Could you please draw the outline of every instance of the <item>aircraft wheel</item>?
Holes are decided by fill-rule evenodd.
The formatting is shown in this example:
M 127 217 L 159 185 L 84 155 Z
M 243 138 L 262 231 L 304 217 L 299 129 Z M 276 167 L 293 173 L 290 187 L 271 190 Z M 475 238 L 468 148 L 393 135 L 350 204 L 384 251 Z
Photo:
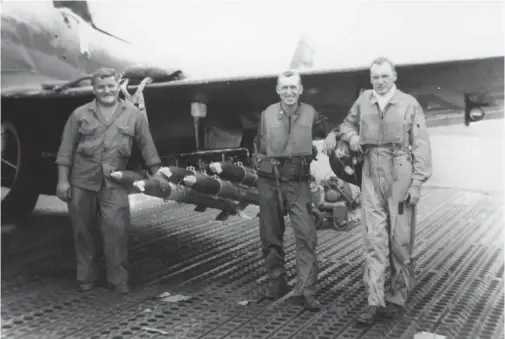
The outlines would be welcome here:
M 27 148 L 23 147 L 21 136 L 15 125 L 9 122 L 2 122 L 1 129 L 1 167 L 2 203 L 1 207 L 2 213 L 2 224 L 16 224 L 31 216 L 39 195 L 38 185 L 35 179 L 37 167 L 33 160 L 35 159 Z

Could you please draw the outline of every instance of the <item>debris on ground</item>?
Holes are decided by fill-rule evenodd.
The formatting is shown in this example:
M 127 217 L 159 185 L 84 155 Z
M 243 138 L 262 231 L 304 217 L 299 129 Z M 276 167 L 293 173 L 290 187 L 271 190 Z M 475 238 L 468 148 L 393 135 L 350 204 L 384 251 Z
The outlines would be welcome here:
M 149 332 L 154 332 L 159 333 L 164 335 L 168 335 L 169 333 L 163 330 L 158 329 L 154 328 L 147 327 L 143 326 L 145 327 L 141 327 L 141 329 Z
M 173 303 L 190 300 L 191 298 L 190 296 L 178 295 L 170 295 L 165 297 L 164 297 L 160 300 L 166 302 L 173 302 Z

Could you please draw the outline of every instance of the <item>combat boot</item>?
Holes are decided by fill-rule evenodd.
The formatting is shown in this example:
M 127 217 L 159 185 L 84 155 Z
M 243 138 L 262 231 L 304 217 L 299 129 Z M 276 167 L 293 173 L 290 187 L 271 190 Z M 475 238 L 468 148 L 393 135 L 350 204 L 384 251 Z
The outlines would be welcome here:
M 385 308 L 381 307 L 379 311 L 380 315 L 384 317 L 390 318 L 394 318 L 398 317 L 402 315 L 405 309 L 401 306 L 393 303 L 386 302 L 386 306 Z
M 93 282 L 82 282 L 79 284 L 79 288 L 80 292 L 88 292 L 95 288 L 95 283 Z
M 288 293 L 290 289 L 285 274 L 281 274 L 278 278 L 269 279 L 269 281 L 263 285 L 260 289 L 260 293 L 264 298 L 272 300 L 277 299 L 282 297 Z
M 106 286 L 108 289 L 112 289 L 116 291 L 116 293 L 121 294 L 128 294 L 132 291 L 131 290 L 128 284 L 120 284 L 116 285 L 109 283 L 107 283 Z
M 315 297 L 313 293 L 306 293 L 306 294 L 295 296 L 293 298 L 295 303 L 299 305 L 303 305 L 306 308 L 311 311 L 318 311 L 321 309 L 321 305 L 319 302 Z
M 356 321 L 360 324 L 366 325 L 370 325 L 374 323 L 376 321 L 378 314 L 380 306 L 373 306 L 369 305 L 361 312 Z
M 129 294 L 131 292 L 130 287 L 126 284 L 119 284 L 121 285 L 116 285 L 115 288 L 116 292 L 120 294 Z

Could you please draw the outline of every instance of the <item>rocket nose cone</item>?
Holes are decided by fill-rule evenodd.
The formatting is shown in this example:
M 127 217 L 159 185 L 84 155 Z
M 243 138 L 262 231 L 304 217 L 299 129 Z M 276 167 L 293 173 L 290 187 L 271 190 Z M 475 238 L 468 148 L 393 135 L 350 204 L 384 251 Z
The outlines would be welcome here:
M 183 180 L 185 184 L 189 186 L 193 186 L 196 182 L 196 176 L 190 175 L 185 177 L 184 176 Z
M 215 163 L 210 164 L 210 169 L 215 173 L 220 174 L 222 171 L 222 167 L 220 163 L 215 162 Z

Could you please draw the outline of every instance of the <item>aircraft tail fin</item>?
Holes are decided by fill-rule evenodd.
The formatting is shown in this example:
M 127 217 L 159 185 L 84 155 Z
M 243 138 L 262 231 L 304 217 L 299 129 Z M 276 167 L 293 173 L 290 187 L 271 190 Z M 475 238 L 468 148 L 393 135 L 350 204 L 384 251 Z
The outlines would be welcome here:
M 309 38 L 306 36 L 301 36 L 298 42 L 290 64 L 290 68 L 293 69 L 310 68 L 314 66 L 314 62 L 313 58 L 315 51 L 310 42 Z
M 90 10 L 89 6 L 88 1 L 81 0 L 77 1 L 72 1 L 64 0 L 58 1 L 54 0 L 53 4 L 55 8 L 61 8 L 69 10 L 89 24 L 95 29 L 105 34 L 129 44 L 129 42 L 100 28 L 96 26 L 93 20 L 92 12 Z
M 54 0 L 53 4 L 55 8 L 66 8 L 73 12 L 85 21 L 94 26 L 93 18 L 91 13 L 89 9 L 88 2 L 86 1 L 58 1 Z

